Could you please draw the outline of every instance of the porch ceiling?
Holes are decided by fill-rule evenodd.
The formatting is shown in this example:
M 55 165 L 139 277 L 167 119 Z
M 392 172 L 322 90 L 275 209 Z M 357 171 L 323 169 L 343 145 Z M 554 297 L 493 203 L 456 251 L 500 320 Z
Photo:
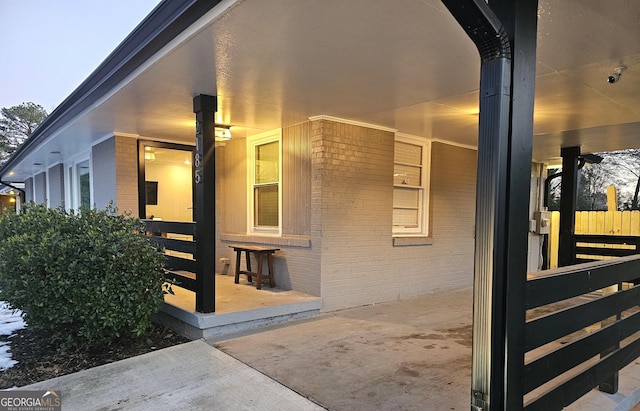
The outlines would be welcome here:
M 394 128 L 401 132 L 473 146 L 477 144 L 479 58 L 473 44 L 439 0 L 372 1 L 368 0 L 242 0 L 222 2 L 138 69 L 136 73 L 71 122 L 56 131 L 14 167 L 15 177 L 2 177 L 15 181 L 56 162 L 61 155 L 67 158 L 94 141 L 114 132 L 144 137 L 192 143 L 195 135 L 192 96 L 199 94 L 218 95 L 219 109 L 217 122 L 232 125 L 234 138 L 301 122 L 314 115 L 329 115 Z M 558 1 L 541 0 L 539 10 L 537 73 L 534 137 L 534 159 L 549 162 L 557 161 L 562 146 L 580 145 L 584 153 L 640 147 L 640 2 L 625 0 L 600 1 L 588 0 Z M 619 83 L 607 84 L 606 78 L 619 64 L 627 67 Z

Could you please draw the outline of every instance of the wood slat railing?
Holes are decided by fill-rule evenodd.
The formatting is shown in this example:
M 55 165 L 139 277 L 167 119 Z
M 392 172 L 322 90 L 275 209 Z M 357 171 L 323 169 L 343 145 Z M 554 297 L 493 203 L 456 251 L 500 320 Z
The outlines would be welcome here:
M 575 401 L 598 385 L 609 384 L 614 378 L 617 387 L 617 372 L 640 356 L 640 336 L 635 335 L 640 329 L 640 286 L 628 285 L 640 274 L 640 254 L 608 260 L 592 262 L 536 273 L 527 281 L 525 305 L 529 319 L 525 323 L 525 341 L 526 353 L 524 387 L 524 410 L 559 410 Z M 618 290 L 607 294 L 600 290 L 614 285 Z M 624 282 L 629 288 L 619 287 Z
M 165 278 L 169 281 L 174 280 L 177 286 L 196 292 L 196 278 L 197 274 L 195 254 L 196 254 L 195 231 L 195 223 L 189 222 L 178 222 L 147 220 L 143 220 L 145 224 L 145 228 L 149 239 L 153 245 L 162 249 L 165 256 Z

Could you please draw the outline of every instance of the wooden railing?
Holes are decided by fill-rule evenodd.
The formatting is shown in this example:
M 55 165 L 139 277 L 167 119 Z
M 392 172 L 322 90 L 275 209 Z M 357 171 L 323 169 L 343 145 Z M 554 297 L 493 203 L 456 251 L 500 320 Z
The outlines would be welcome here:
M 606 235 L 590 234 L 575 234 L 576 248 L 576 263 L 580 263 L 584 262 L 609 259 L 613 257 L 621 257 L 640 253 L 639 242 L 640 244 L 640 237 L 636 236 Z
M 168 281 L 175 280 L 175 285 L 196 292 L 196 276 L 197 274 L 195 256 L 196 252 L 195 233 L 195 223 L 189 222 L 177 222 L 144 220 L 147 234 L 152 244 L 163 249 L 165 257 L 165 267 L 167 270 L 165 277 Z
M 558 410 L 568 405 L 597 386 L 605 384 L 617 391 L 617 371 L 633 361 L 640 356 L 640 336 L 634 334 L 640 331 L 640 286 L 628 285 L 640 274 L 640 255 L 604 260 L 535 273 L 527 282 L 525 302 L 528 318 L 525 325 L 525 343 L 524 410 Z M 608 288 L 611 293 L 600 291 Z M 624 283 L 627 288 L 619 287 Z

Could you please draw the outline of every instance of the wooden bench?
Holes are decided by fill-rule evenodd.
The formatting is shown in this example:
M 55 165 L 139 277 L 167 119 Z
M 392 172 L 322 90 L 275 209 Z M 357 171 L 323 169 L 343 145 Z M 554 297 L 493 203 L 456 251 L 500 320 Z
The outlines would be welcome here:
M 252 282 L 252 277 L 256 276 L 256 288 L 261 289 L 263 280 L 269 280 L 270 287 L 275 287 L 274 272 L 272 258 L 273 253 L 281 249 L 277 248 L 248 245 L 230 245 L 229 247 L 234 249 L 236 253 L 235 279 L 235 283 L 239 284 L 239 276 L 242 274 L 247 275 L 249 283 Z M 255 255 L 258 265 L 257 272 L 252 271 L 251 267 L 250 252 Z M 241 256 L 242 252 L 245 252 L 246 262 L 246 270 L 240 270 Z M 267 262 L 268 270 L 268 274 L 263 274 L 263 268 L 265 257 Z

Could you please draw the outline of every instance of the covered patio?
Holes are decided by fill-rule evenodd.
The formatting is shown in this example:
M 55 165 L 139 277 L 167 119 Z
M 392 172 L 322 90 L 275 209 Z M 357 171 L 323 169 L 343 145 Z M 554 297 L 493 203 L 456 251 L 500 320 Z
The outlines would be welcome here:
M 524 364 L 525 352 L 550 342 L 572 312 L 534 324 L 526 323 L 525 311 L 624 282 L 639 262 L 625 259 L 621 268 L 586 266 L 570 268 L 554 277 L 527 280 L 526 273 L 539 270 L 538 247 L 542 237 L 540 190 L 548 166 L 562 161 L 574 171 L 577 155 L 636 147 L 640 126 L 637 97 L 640 93 L 640 7 L 633 2 L 539 2 L 409 0 L 401 2 L 249 0 L 162 2 L 77 90 L 51 114 L 19 151 L 0 170 L 0 181 L 24 181 L 28 199 L 51 204 L 53 196 L 72 209 L 84 198 L 99 207 L 115 200 L 120 209 L 147 219 L 147 179 L 144 173 L 145 145 L 180 145 L 192 153 L 189 199 L 194 222 L 186 240 L 170 238 L 161 241 L 193 256 L 180 268 L 178 256 L 169 256 L 175 270 L 196 273 L 182 276 L 182 286 L 195 292 L 194 311 L 186 311 L 180 297 L 164 311 L 194 328 L 227 314 L 212 314 L 224 300 L 218 289 L 225 260 L 233 258 L 229 246 L 239 242 L 282 249 L 275 267 L 285 288 L 310 295 L 307 310 L 331 311 L 409 298 L 474 285 L 472 404 L 474 410 L 522 409 L 524 396 L 544 381 L 544 363 L 530 373 Z M 606 378 L 640 351 L 636 343 L 620 348 L 618 331 L 630 323 L 621 321 L 604 333 L 606 345 L 616 338 L 616 354 L 602 360 Z M 609 317 L 633 305 L 638 290 L 623 290 L 598 304 Z M 593 382 L 587 377 L 582 387 L 552 393 L 545 401 L 564 406 Z M 225 128 L 231 135 L 217 141 L 216 128 Z M 271 206 L 268 213 L 259 212 L 265 203 Z

